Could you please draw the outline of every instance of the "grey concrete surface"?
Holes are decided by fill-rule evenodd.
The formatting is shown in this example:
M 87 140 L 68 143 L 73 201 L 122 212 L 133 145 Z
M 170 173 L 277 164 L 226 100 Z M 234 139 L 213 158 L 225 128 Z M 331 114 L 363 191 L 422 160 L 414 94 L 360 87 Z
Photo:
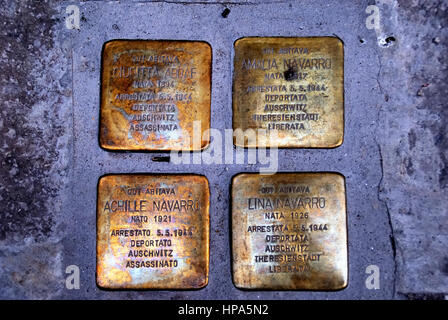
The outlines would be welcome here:
M 440 298 L 448 291 L 448 133 L 447 125 L 448 117 L 447 83 L 448 75 L 447 47 L 448 1 L 404 1 L 399 3 L 385 1 L 380 7 L 387 21 L 377 35 L 380 40 L 391 37 L 396 39 L 389 43 L 387 49 L 377 49 L 380 60 L 378 83 L 384 100 L 376 102 L 380 105 L 378 133 L 379 148 L 383 166 L 384 178 L 380 187 L 380 199 L 386 204 L 391 220 L 395 242 L 397 291 L 411 298 L 425 297 Z
M 447 224 L 448 220 L 447 118 L 446 1 L 234 1 L 69 1 L 2 1 L 0 5 L 0 88 L 1 92 L 0 145 L 0 199 L 3 203 L 0 222 L 0 298 L 41 299 L 306 299 L 443 299 L 448 292 Z M 155 154 L 106 152 L 98 146 L 98 128 L 101 48 L 104 42 L 113 39 L 181 39 L 209 41 L 213 50 L 211 126 L 222 131 L 231 127 L 231 100 L 233 41 L 244 36 L 337 36 L 345 42 L 345 138 L 342 147 L 321 150 L 301 149 L 279 150 L 279 171 L 336 171 L 345 175 L 347 187 L 349 257 L 349 286 L 338 292 L 264 291 L 240 291 L 231 282 L 231 254 L 229 246 L 229 189 L 231 177 L 237 172 L 257 172 L 261 164 L 179 165 L 150 161 Z M 98 178 L 103 174 L 123 172 L 187 172 L 203 174 L 209 179 L 211 192 L 210 280 L 206 288 L 193 291 L 103 291 L 95 285 L 96 190 Z M 65 286 L 65 268 L 76 264 L 81 270 L 80 290 L 68 290 Z M 68 30 L 65 25 L 66 8 L 71 3 L 81 8 L 80 30 Z M 370 290 L 365 287 L 368 265 L 378 265 L 381 275 L 380 290 Z M 380 10 L 381 26 L 378 30 L 366 28 L 366 6 L 376 4 Z M 224 17 L 221 13 L 227 8 L 231 11 Z

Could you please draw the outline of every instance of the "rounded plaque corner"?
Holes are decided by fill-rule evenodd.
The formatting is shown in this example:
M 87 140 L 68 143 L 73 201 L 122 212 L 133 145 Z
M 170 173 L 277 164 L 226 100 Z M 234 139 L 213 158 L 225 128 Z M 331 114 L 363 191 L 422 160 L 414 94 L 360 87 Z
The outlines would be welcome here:
M 107 46 L 112 46 L 110 45 L 114 43 L 118 41 L 115 39 L 110 39 L 106 41 L 103 43 L 103 48 Z
M 240 43 L 244 41 L 244 40 L 248 38 L 249 37 L 243 37 L 245 36 L 238 38 L 234 41 L 233 45 L 235 49 L 239 44 Z
M 101 149 L 108 152 L 115 151 L 117 150 L 117 146 L 110 143 L 111 142 L 107 140 L 106 135 L 106 134 L 101 131 L 100 132 L 98 139 L 98 144 Z M 104 124 L 100 123 L 101 128 L 99 129 L 102 130 Z
M 102 290 L 110 290 L 113 289 L 109 286 L 108 285 L 101 276 L 98 275 L 98 273 L 96 273 L 96 277 L 95 282 L 97 287 Z
M 235 135 L 233 138 L 233 146 L 239 148 L 256 148 L 256 144 L 255 146 L 249 146 L 249 144 L 245 141 L 243 140 L 242 144 L 240 140 Z M 236 128 L 238 129 L 234 129 L 235 132 L 235 130 L 239 130 L 242 128 Z
M 100 136 L 99 142 L 99 146 L 102 150 L 109 151 L 113 151 L 113 149 L 111 149 L 109 145 L 103 141 L 101 137 Z
M 231 184 L 233 185 L 238 183 L 239 181 L 237 180 L 242 179 L 248 175 L 248 173 L 243 172 L 239 172 L 232 176 L 231 180 Z
M 345 44 L 342 38 L 341 39 L 338 35 L 334 34 L 329 38 L 331 38 L 335 40 L 337 45 L 340 45 L 343 49 L 345 45 Z
M 115 174 L 110 173 L 106 173 L 102 175 L 98 178 L 98 187 L 103 184 L 107 182 L 108 178 L 109 179 Z
M 339 178 L 342 179 L 342 183 L 345 183 L 346 179 L 345 175 L 339 172 L 334 171 L 336 172 L 332 172 L 330 173 L 334 175 L 334 176 Z
M 243 286 L 242 282 L 237 279 L 235 279 L 236 277 L 235 273 L 233 271 L 232 276 L 232 283 L 236 289 L 237 288 L 239 290 L 247 290 L 247 288 Z
M 99 145 L 101 149 L 108 152 L 111 152 L 124 151 L 120 149 L 121 148 L 111 147 L 111 146 L 106 144 L 100 143 Z
M 209 50 L 210 56 L 212 53 L 212 46 L 208 41 L 204 40 L 200 40 L 196 41 L 198 44 L 202 45 Z
M 121 40 L 115 39 L 109 39 L 103 43 L 102 50 L 103 55 L 107 50 L 113 49 L 113 45 L 114 46 Z
M 201 290 L 206 288 L 209 284 L 209 276 L 207 275 L 206 274 L 205 278 L 202 283 L 198 284 L 194 289 Z
M 234 287 L 239 290 L 244 291 L 248 290 L 248 288 L 242 286 L 234 282 L 233 283 Z
M 207 177 L 205 176 L 207 175 L 201 174 L 196 174 L 195 176 L 199 179 L 197 180 L 202 180 L 201 182 L 206 186 L 209 191 L 209 181 Z
M 210 139 L 206 140 L 203 140 L 201 143 L 201 145 L 199 149 L 198 150 L 194 150 L 192 151 L 197 151 L 202 152 L 206 150 L 210 147 Z
M 348 286 L 349 282 L 348 284 L 348 280 L 346 277 L 341 284 L 334 289 L 334 291 L 340 291 L 345 290 Z
M 340 147 L 344 142 L 344 134 L 342 133 L 338 139 L 333 143 L 328 146 L 329 149 L 334 149 Z

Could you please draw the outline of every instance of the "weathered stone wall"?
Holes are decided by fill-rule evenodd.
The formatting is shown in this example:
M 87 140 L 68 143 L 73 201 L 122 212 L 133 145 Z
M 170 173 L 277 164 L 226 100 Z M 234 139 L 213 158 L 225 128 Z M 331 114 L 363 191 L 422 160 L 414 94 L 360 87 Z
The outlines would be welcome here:
M 384 100 L 377 103 L 382 107 L 379 114 L 378 141 L 383 171 L 383 178 L 380 190 L 380 198 L 386 203 L 393 230 L 394 253 L 397 266 L 396 273 L 396 293 L 413 298 L 424 297 L 441 298 L 448 292 L 448 101 L 448 70 L 447 47 L 448 1 L 377 1 L 383 16 L 382 29 L 378 31 L 378 41 L 379 69 L 378 82 Z
M 54 298 L 60 293 L 64 283 L 62 271 L 63 246 L 59 243 L 63 232 L 60 228 L 59 220 L 63 212 L 63 204 L 66 197 L 69 174 L 72 123 L 71 110 L 71 70 L 67 54 L 56 39 L 55 25 L 61 18 L 53 3 L 34 1 L 9 1 L 5 0 L 0 2 L 0 88 L 1 92 L 0 111 L 0 198 L 2 205 L 0 216 L 0 268 L 1 298 Z

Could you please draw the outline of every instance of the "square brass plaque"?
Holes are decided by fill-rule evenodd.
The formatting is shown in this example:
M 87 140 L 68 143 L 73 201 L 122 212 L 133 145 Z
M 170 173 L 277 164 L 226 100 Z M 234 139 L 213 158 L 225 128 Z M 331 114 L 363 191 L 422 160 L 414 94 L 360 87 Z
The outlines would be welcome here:
M 208 181 L 204 176 L 194 175 L 108 175 L 100 178 L 98 188 L 97 219 L 97 283 L 101 288 L 118 289 L 184 289 L 201 288 L 207 285 L 209 268 L 209 188 Z
M 101 107 L 100 126 L 100 146 L 108 150 L 159 151 L 179 150 L 194 151 L 201 150 L 207 147 L 210 139 L 207 130 L 210 126 L 211 62 L 211 46 L 206 42 L 176 41 L 113 40 L 104 44 L 102 59 Z M 193 137 L 194 125 L 197 129 L 197 139 Z
M 266 134 L 258 135 L 257 139 L 247 140 L 234 140 L 235 145 L 242 147 L 316 148 L 332 148 L 342 144 L 344 132 L 343 43 L 336 37 L 286 38 L 255 38 L 241 38 L 235 42 L 234 74 L 233 85 L 233 130 L 241 129 L 244 133 L 249 129 L 257 132 L 261 129 L 266 130 Z M 271 133 L 277 133 L 275 137 L 267 138 Z
M 244 289 L 301 290 L 336 290 L 346 287 L 348 279 L 345 180 L 342 175 L 334 173 L 279 173 L 269 176 L 254 174 L 240 174 L 234 177 L 232 183 L 232 239 L 233 261 L 233 279 L 236 287 Z

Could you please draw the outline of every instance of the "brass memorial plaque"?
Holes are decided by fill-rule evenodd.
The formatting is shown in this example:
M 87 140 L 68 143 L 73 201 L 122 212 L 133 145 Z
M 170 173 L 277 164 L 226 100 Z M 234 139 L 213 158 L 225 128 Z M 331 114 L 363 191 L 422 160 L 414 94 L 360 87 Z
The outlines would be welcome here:
M 211 75 L 211 46 L 204 42 L 172 41 L 114 40 L 104 44 L 102 59 L 100 142 L 101 147 L 109 150 L 158 151 L 180 150 L 191 151 L 202 150 L 208 146 L 210 138 L 207 130 L 210 128 Z M 192 136 L 195 127 L 196 137 Z
M 266 134 L 260 135 L 254 140 L 234 140 L 235 145 L 242 147 L 316 148 L 332 148 L 342 144 L 344 131 L 343 43 L 336 37 L 286 38 L 254 38 L 241 38 L 235 42 L 233 93 L 233 130 L 266 130 Z M 270 134 L 276 132 L 277 136 L 269 138 Z
M 201 288 L 207 285 L 209 268 L 209 188 L 208 181 L 204 176 L 194 175 L 108 175 L 100 178 L 98 188 L 97 219 L 97 283 L 101 288 L 118 289 L 186 289 Z
M 337 290 L 346 287 L 348 279 L 347 234 L 346 223 L 345 177 L 335 173 L 279 173 L 270 176 L 254 174 L 240 174 L 234 177 L 232 183 L 232 224 L 233 278 L 235 286 L 242 289 L 307 290 Z

